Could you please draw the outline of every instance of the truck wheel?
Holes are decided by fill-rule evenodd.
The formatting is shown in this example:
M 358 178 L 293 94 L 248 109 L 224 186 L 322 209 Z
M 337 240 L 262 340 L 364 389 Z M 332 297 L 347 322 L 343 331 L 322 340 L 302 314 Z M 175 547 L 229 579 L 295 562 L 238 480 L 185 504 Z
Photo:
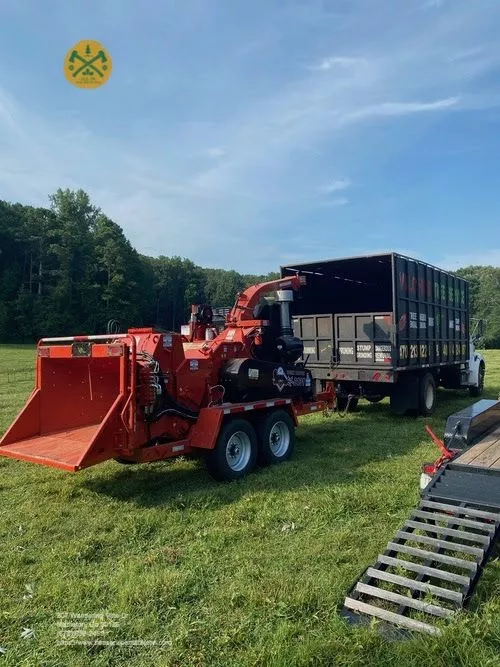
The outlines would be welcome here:
M 345 411 L 347 407 L 349 412 L 353 411 L 357 408 L 358 402 L 358 397 L 353 397 L 349 400 L 347 396 L 337 396 L 336 401 L 337 399 L 337 409 L 341 412 Z
M 254 468 L 257 456 L 257 438 L 253 426 L 247 421 L 243 419 L 234 419 L 224 423 L 214 449 L 209 452 L 206 458 L 206 465 L 211 475 L 218 481 L 230 481 L 242 478 Z
M 478 397 L 482 395 L 484 389 L 485 369 L 485 364 L 481 361 L 479 366 L 478 379 L 478 386 L 469 386 L 469 392 L 470 396 L 474 397 Z
M 375 395 L 365 395 L 366 400 L 367 400 L 372 403 L 377 403 L 381 401 L 384 397 L 383 396 Z
M 259 428 L 259 462 L 263 465 L 267 465 L 281 462 L 289 459 L 293 451 L 295 443 L 295 426 L 288 412 L 284 410 L 276 410 L 267 414 Z
M 426 373 L 421 377 L 419 389 L 419 404 L 420 414 L 424 416 L 430 416 L 435 410 L 437 398 L 437 393 L 435 379 L 431 373 Z

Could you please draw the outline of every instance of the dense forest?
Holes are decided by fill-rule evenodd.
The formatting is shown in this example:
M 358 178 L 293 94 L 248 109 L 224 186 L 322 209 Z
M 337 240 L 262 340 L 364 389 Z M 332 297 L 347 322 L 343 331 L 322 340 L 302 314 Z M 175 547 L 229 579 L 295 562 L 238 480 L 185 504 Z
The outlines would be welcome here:
M 207 302 L 216 307 L 232 305 L 237 292 L 250 284 L 272 278 L 278 274 L 262 276 L 243 275 L 233 270 L 201 268 L 188 259 L 162 256 L 151 258 L 140 254 L 132 247 L 119 226 L 94 205 L 84 191 L 58 190 L 50 199 L 50 208 L 38 208 L 0 201 L 0 342 L 33 341 L 43 336 L 103 332 L 109 320 L 117 320 L 122 327 L 154 325 L 164 329 L 177 329 L 187 318 L 190 304 Z M 473 316 L 487 319 L 485 342 L 488 347 L 500 347 L 500 268 L 475 266 L 461 269 L 457 273 L 470 281 Z
M 130 326 L 156 326 L 166 329 L 175 329 L 187 319 L 190 303 L 210 303 L 215 307 L 233 305 L 237 292 L 250 284 L 279 276 L 273 273 L 268 276 L 243 275 L 231 270 L 201 268 L 188 259 L 161 256 L 154 258 L 141 255 L 130 244 L 120 227 L 92 204 L 87 194 L 82 191 L 58 190 L 50 199 L 50 208 L 37 208 L 0 201 L 0 342 L 32 341 L 44 336 L 104 332 L 109 319 L 117 320 L 123 330 Z
M 486 266 L 470 266 L 457 270 L 456 274 L 469 281 L 469 291 L 472 317 L 483 320 L 484 328 L 483 345 L 488 348 L 500 348 L 500 267 Z

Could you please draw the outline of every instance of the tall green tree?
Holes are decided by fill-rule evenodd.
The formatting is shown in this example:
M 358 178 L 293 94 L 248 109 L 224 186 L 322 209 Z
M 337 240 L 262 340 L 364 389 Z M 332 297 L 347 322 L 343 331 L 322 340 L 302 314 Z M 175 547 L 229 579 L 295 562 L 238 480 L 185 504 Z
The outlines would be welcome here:
M 500 268 L 491 266 L 469 266 L 458 270 L 456 274 L 469 281 L 470 307 L 472 316 L 483 320 L 485 325 L 484 343 L 488 347 L 500 347 Z
M 51 291 L 51 302 L 59 314 L 60 326 L 68 330 L 74 330 L 75 323 L 79 322 L 84 326 L 92 324 L 91 314 L 96 305 L 92 285 L 92 258 L 94 247 L 92 236 L 100 211 L 90 201 L 89 195 L 82 190 L 73 191 L 60 189 L 50 197 L 51 207 L 55 217 L 55 221 L 48 234 L 48 253 L 52 267 L 52 275 L 58 277 Z
M 228 307 L 234 304 L 237 293 L 244 289 L 245 283 L 242 275 L 233 270 L 215 269 L 203 269 L 203 273 L 205 278 L 205 300 L 214 307 Z
M 169 257 L 161 256 L 157 258 L 151 258 L 150 262 L 155 280 L 153 289 L 155 301 L 155 323 L 167 329 L 175 329 L 187 320 L 190 304 L 203 302 L 205 298 L 204 289 L 204 278 L 202 270 L 189 260 L 178 257 Z
M 137 325 L 141 319 L 141 298 L 140 291 L 141 273 L 143 268 L 138 254 L 126 238 L 121 227 L 104 215 L 99 213 L 92 228 L 92 237 L 94 248 L 93 294 L 91 300 L 97 304 L 94 314 L 94 328 L 102 328 L 111 319 L 116 319 L 124 327 Z

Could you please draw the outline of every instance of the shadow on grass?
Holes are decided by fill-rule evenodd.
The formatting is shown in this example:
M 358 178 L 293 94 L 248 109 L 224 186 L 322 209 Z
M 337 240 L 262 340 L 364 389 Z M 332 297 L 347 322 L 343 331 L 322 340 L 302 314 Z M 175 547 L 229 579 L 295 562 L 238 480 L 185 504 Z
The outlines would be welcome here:
M 361 469 L 368 464 L 408 454 L 428 438 L 424 430 L 425 424 L 430 423 L 439 436 L 442 432 L 448 415 L 470 404 L 475 400 L 463 392 L 439 391 L 439 411 L 431 418 L 392 417 L 387 404 L 360 404 L 359 410 L 343 419 L 339 416 L 305 418 L 297 432 L 296 448 L 292 460 L 283 465 L 259 469 L 244 479 L 230 484 L 215 483 L 210 477 L 201 460 L 177 459 L 167 462 L 119 467 L 114 463 L 108 464 L 106 474 L 98 474 L 82 482 L 88 490 L 143 507 L 163 505 L 167 508 L 183 509 L 191 507 L 214 507 L 232 503 L 245 495 L 273 491 L 280 492 L 306 487 L 315 488 L 362 482 L 368 484 L 379 478 L 380 473 Z M 494 398 L 498 397 L 498 388 L 490 388 L 484 396 Z
M 189 461 L 185 460 L 125 467 L 114 472 L 110 470 L 107 475 L 85 480 L 84 486 L 95 492 L 144 506 L 164 505 L 179 508 L 204 505 L 212 507 L 233 502 L 245 495 L 274 490 L 278 492 L 303 487 L 321 487 L 354 482 L 364 473 L 355 471 L 371 461 L 404 454 L 419 444 L 419 438 L 405 437 L 406 425 L 400 421 L 394 425 L 394 436 L 382 446 L 370 436 L 370 418 L 360 413 L 345 420 L 334 417 L 313 422 L 306 420 L 298 430 L 296 446 L 293 458 L 283 465 L 257 469 L 253 474 L 241 480 L 228 484 L 221 484 L 213 481 L 206 470 L 202 460 Z

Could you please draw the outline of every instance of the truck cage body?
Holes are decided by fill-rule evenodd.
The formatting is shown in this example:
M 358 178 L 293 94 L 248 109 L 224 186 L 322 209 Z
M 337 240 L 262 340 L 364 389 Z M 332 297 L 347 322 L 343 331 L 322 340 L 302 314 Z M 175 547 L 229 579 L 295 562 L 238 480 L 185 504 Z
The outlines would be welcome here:
M 464 369 L 469 357 L 469 294 L 467 281 L 426 263 L 395 253 L 380 254 L 296 264 L 281 267 L 281 275 L 285 277 L 297 273 L 305 274 L 307 281 L 292 306 L 294 333 L 304 341 L 304 359 L 316 378 L 322 379 L 394 382 L 396 373 L 403 371 L 461 365 Z

